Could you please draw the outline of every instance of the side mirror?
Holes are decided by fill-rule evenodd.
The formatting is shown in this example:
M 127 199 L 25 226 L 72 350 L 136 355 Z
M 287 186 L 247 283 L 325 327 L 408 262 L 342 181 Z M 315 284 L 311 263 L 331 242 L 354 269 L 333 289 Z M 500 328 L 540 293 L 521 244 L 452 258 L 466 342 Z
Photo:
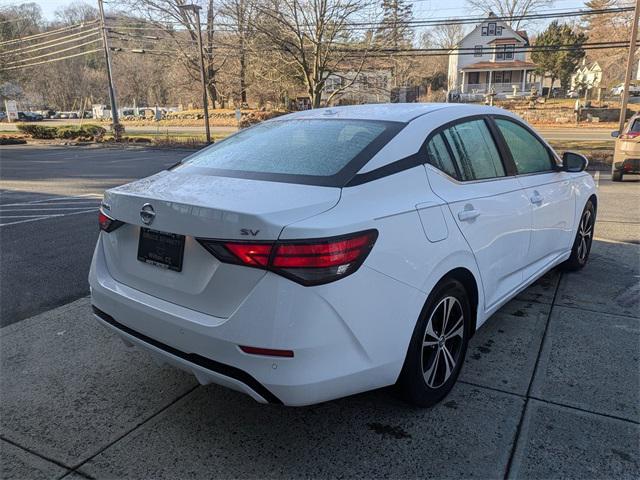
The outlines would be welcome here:
M 620 132 L 618 131 L 612 131 L 611 134 L 612 137 L 617 138 L 620 134 Z
M 575 173 L 585 171 L 588 165 L 588 161 L 587 157 L 581 154 L 573 152 L 568 151 L 564 153 L 562 159 L 562 166 L 563 170 L 568 172 Z

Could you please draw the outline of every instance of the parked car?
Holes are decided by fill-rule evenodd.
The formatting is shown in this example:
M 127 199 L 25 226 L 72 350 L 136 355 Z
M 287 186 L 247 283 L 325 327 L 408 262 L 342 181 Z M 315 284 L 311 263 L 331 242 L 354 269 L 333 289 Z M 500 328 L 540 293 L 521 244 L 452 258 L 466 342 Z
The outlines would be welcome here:
M 389 104 L 306 110 L 257 124 L 199 152 L 165 172 L 106 191 L 99 215 L 100 234 L 89 274 L 95 318 L 128 342 L 142 347 L 157 358 L 193 373 L 201 383 L 217 383 L 244 392 L 259 401 L 303 406 L 393 384 L 407 400 L 422 407 L 435 404 L 449 392 L 461 371 L 470 337 L 499 308 L 557 264 L 574 271 L 588 263 L 597 205 L 595 186 L 583 155 L 566 152 L 561 159 L 520 117 L 500 108 L 454 104 Z
M 0 122 L 2 122 L 6 120 L 7 119 L 7 115 L 4 111 L 0 111 Z
M 611 89 L 611 95 L 616 96 L 621 96 L 624 90 L 624 83 L 621 83 Z M 629 87 L 629 95 L 634 96 L 639 96 L 640 94 L 640 86 L 639 86 L 635 84 L 630 84 Z
M 19 111 L 18 114 L 18 121 L 22 121 L 26 122 L 33 121 L 42 121 L 44 117 L 40 114 L 32 112 L 23 112 Z
M 631 118 L 622 132 L 616 131 L 612 132 L 612 136 L 616 138 L 614 155 L 612 165 L 612 181 L 622 181 L 625 175 L 634 174 L 640 174 L 640 114 L 636 114 Z

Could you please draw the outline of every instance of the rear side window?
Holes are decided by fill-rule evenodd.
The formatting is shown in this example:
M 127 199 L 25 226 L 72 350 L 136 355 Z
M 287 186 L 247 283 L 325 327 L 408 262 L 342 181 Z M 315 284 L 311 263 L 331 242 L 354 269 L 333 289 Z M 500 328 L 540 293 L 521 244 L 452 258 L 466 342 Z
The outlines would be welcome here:
M 367 148 L 390 129 L 397 132 L 398 126 L 392 122 L 386 122 L 359 120 L 314 119 L 310 120 L 286 120 L 266 122 L 241 132 L 196 154 L 181 166 L 179 170 L 197 169 L 201 172 L 208 168 L 212 174 L 225 173 L 232 177 L 234 172 L 242 172 L 244 177 L 251 177 L 251 173 L 272 175 L 276 181 L 278 175 L 297 176 L 330 177 L 338 173 L 361 154 L 367 154 Z
M 550 153 L 543 143 L 539 141 L 536 137 L 523 127 L 511 121 L 503 119 L 496 119 L 496 123 L 499 129 L 502 134 L 509 149 L 519 174 L 526 174 L 550 171 L 553 169 L 552 159 Z
M 443 135 L 452 151 L 456 161 L 460 167 L 462 180 L 474 180 L 487 179 L 506 176 L 500 155 L 489 130 L 484 120 L 473 120 L 458 124 L 444 130 Z
M 437 133 L 429 142 L 427 146 L 428 163 L 446 173 L 453 178 L 460 179 L 455 166 L 452 159 L 448 152 L 447 148 L 441 135 Z

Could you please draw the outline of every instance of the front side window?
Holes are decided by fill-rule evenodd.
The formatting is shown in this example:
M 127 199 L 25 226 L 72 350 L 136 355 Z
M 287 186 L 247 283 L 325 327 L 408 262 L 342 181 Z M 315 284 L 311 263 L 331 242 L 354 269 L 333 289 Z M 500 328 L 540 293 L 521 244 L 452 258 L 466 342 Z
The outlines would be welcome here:
M 505 171 L 499 153 L 488 128 L 484 120 L 473 120 L 452 126 L 444 131 L 443 135 L 451 149 L 456 161 L 460 167 L 462 180 L 476 180 L 487 179 L 505 176 Z
M 366 149 L 379 138 L 374 149 L 383 147 L 382 139 L 388 141 L 403 125 L 393 122 L 358 120 L 326 119 L 271 120 L 242 131 L 197 153 L 176 169 L 214 175 L 239 176 L 246 178 L 261 178 L 268 174 L 278 181 L 279 175 L 296 176 L 330 177 L 335 175 L 356 159 L 363 165 L 375 152 Z M 305 179 L 302 183 L 310 183 L 309 179 Z M 288 178 L 295 183 L 296 178 Z
M 496 119 L 496 123 L 505 140 L 513 158 L 518 174 L 526 174 L 550 171 L 553 169 L 552 158 L 547 148 L 532 134 L 528 130 L 512 121 L 501 119 Z

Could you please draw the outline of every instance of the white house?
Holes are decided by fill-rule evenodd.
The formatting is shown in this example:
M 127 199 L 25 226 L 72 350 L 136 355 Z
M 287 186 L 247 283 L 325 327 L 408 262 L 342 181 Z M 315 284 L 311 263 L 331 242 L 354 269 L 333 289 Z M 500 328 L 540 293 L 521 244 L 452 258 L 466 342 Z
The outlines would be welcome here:
M 478 25 L 452 49 L 449 56 L 448 85 L 449 90 L 465 94 L 483 94 L 492 91 L 501 96 L 513 94 L 515 87 L 516 95 L 528 94 L 533 87 L 541 89 L 535 73 L 536 64 L 526 60 L 524 52 L 517 49 L 528 45 L 528 38 L 525 31 L 515 31 L 504 22 L 500 21 L 491 12 L 484 22 Z
M 322 94 L 322 101 L 326 102 L 332 93 L 345 85 L 350 85 L 331 99 L 331 104 L 352 104 L 375 103 L 387 103 L 391 101 L 391 93 L 390 86 L 392 73 L 390 68 L 381 68 L 376 70 L 335 72 L 327 77 L 324 90 Z M 350 84 L 357 75 L 356 81 Z
M 598 62 L 594 62 L 591 64 L 586 64 L 586 60 L 583 59 L 582 63 L 571 77 L 571 90 L 575 90 L 585 88 L 590 89 L 599 87 L 601 83 L 603 71 Z

